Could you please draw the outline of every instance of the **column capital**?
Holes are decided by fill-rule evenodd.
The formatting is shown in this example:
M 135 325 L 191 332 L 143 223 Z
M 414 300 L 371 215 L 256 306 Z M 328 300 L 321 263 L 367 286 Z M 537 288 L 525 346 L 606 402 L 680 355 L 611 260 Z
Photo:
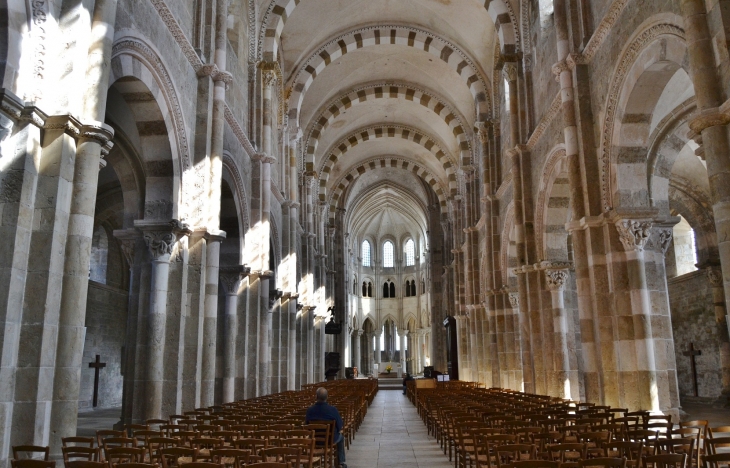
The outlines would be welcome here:
M 508 298 L 510 305 L 512 309 L 519 309 L 520 305 L 519 294 L 518 292 L 511 292 L 509 293 L 508 294 Z
M 245 278 L 250 272 L 250 268 L 245 265 L 238 265 L 234 266 L 223 266 L 219 268 L 219 282 L 223 285 L 224 289 L 228 295 L 234 295 L 237 293 L 239 282 Z
M 650 236 L 653 224 L 651 221 L 628 219 L 624 219 L 614 222 L 619 235 L 620 240 L 626 251 L 643 251 Z
M 510 61 L 504 63 L 502 70 L 503 77 L 509 82 L 513 82 L 517 81 L 518 76 L 517 69 L 517 65 L 515 61 Z
M 166 255 L 171 255 L 174 244 L 181 238 L 192 233 L 188 225 L 178 220 L 173 219 L 169 221 L 154 221 L 136 220 L 134 223 L 135 227 L 140 230 L 149 250 L 155 261 Z
M 130 268 L 131 269 L 134 263 L 135 252 L 137 243 L 142 237 L 139 231 L 134 229 L 113 230 L 113 236 L 119 241 L 121 250 L 127 261 Z
M 700 135 L 704 129 L 716 126 L 721 126 L 730 124 L 730 109 L 726 108 L 726 106 L 730 106 L 730 104 L 726 103 L 721 107 L 715 107 L 701 110 L 690 120 L 689 125 L 692 134 L 696 135 Z M 691 134 L 689 138 L 693 138 Z
M 227 235 L 225 231 L 208 229 L 206 227 L 204 234 L 206 241 L 211 242 L 221 242 L 225 239 Z
M 272 62 L 262 61 L 258 65 L 262 72 L 263 81 L 264 85 L 268 87 L 273 86 L 277 82 L 283 84 L 282 75 L 279 63 L 277 62 Z
M 708 280 L 713 287 L 721 287 L 723 284 L 723 277 L 721 269 L 716 267 L 707 267 L 706 273 Z
M 564 269 L 553 270 L 548 268 L 545 272 L 545 277 L 547 285 L 549 290 L 554 291 L 562 291 L 565 285 L 565 283 L 568 277 L 568 271 Z
M 356 333 L 358 337 L 362 336 L 364 332 L 365 331 L 361 329 L 357 329 L 356 331 L 355 329 L 355 333 Z
M 404 338 L 409 334 L 409 332 L 406 328 L 406 330 L 397 330 L 399 331 L 397 333 L 399 337 Z

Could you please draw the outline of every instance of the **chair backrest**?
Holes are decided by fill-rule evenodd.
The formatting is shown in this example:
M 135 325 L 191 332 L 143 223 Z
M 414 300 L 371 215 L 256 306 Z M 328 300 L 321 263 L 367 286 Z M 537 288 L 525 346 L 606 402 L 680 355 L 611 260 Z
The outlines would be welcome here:
M 111 468 L 115 467 L 119 463 L 140 463 L 144 461 L 144 449 L 135 447 L 113 447 L 106 449 L 105 455 L 110 467 Z
M 246 468 L 290 468 L 290 465 L 288 463 L 266 462 L 262 462 L 258 463 L 254 463 L 246 465 Z
M 311 424 L 304 425 L 303 428 L 309 430 L 313 431 L 314 434 L 315 444 L 317 447 L 328 446 L 332 444 L 333 437 L 330 433 L 330 424 L 309 423 Z
M 13 446 L 12 450 L 13 454 L 13 458 L 17 460 L 26 459 L 39 459 L 40 455 L 44 461 L 49 461 L 50 448 L 46 446 L 26 445 L 19 445 L 17 446 Z
M 183 466 L 187 468 L 224 468 L 225 465 L 211 462 L 190 462 L 188 463 L 184 463 Z
M 62 447 L 79 446 L 94 447 L 95 439 L 91 437 L 71 436 L 73 437 L 68 437 L 62 438 Z
M 90 461 L 76 460 L 74 461 L 70 461 L 64 464 L 66 468 L 108 468 L 109 466 L 107 463 L 98 461 Z
M 260 454 L 265 462 L 272 462 L 287 463 L 294 467 L 299 467 L 301 463 L 302 452 L 299 448 L 293 447 L 274 447 L 261 450 Z
M 703 457 L 703 462 L 704 468 L 718 468 L 722 466 L 730 466 L 730 453 L 724 453 L 718 454 L 707 455 Z
M 70 447 L 62 447 L 62 451 L 64 463 L 68 463 L 69 461 L 77 459 L 89 461 L 94 461 L 98 460 L 98 449 L 96 448 L 76 446 L 72 446 Z
M 512 468 L 560 468 L 560 462 L 553 461 L 537 460 L 529 460 L 525 461 L 516 461 L 512 463 Z
M 586 459 L 582 459 L 578 461 L 578 465 L 580 468 L 587 467 L 594 467 L 598 466 L 605 467 L 612 467 L 625 468 L 626 464 L 626 458 L 599 457 L 599 458 Z
M 110 437 L 126 437 L 125 431 L 107 430 L 97 430 L 96 432 L 97 446 L 103 447 L 103 440 Z
M 159 456 L 163 468 L 166 468 L 178 465 L 178 459 L 182 457 L 189 457 L 193 462 L 197 461 L 197 455 L 198 451 L 196 449 L 187 447 L 170 447 L 168 448 L 163 448 L 159 450 Z
M 232 465 L 236 468 L 240 468 L 248 463 L 252 452 L 249 450 L 226 448 L 216 449 L 211 450 L 210 454 L 214 463 L 222 463 L 226 465 Z
M 12 468 L 55 468 L 57 462 L 52 461 L 33 459 L 12 459 L 11 464 Z
M 687 454 L 663 454 L 657 455 L 647 456 L 643 458 L 643 464 L 644 468 L 686 468 L 687 458 Z
M 118 468 L 157 468 L 156 464 L 137 462 L 123 462 L 121 463 L 117 463 L 116 466 Z

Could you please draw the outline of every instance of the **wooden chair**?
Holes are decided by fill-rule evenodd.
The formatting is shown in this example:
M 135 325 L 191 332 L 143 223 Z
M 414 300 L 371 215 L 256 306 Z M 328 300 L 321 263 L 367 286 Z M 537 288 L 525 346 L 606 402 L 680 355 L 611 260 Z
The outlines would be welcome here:
M 11 468 L 55 468 L 57 462 L 52 461 L 33 459 L 12 459 L 11 462 Z
M 260 462 L 258 463 L 254 463 L 250 464 L 245 468 L 290 468 L 290 465 L 286 463 L 266 462 Z
M 181 443 L 180 439 L 168 437 L 152 437 L 147 440 L 147 446 L 146 446 L 148 457 L 150 463 L 161 463 L 159 450 L 166 448 L 178 447 Z
M 663 454 L 661 455 L 644 456 L 643 463 L 643 468 L 686 468 L 687 460 L 687 454 Z
M 725 466 L 730 467 L 730 453 L 722 453 L 720 454 L 707 455 L 702 459 L 703 464 L 703 468 L 719 468 Z
M 73 460 L 92 461 L 98 461 L 98 455 L 99 451 L 98 448 L 85 447 L 77 446 L 73 446 L 69 447 L 62 447 L 62 453 L 64 465 L 68 464 L 68 462 Z
M 189 462 L 187 463 L 182 463 L 181 466 L 188 468 L 224 468 L 224 465 L 210 462 Z
M 156 464 L 150 463 L 141 463 L 128 462 L 124 463 L 120 463 L 116 464 L 116 468 L 159 468 Z
M 334 436 L 333 432 L 334 426 L 334 421 L 310 421 L 310 423 L 302 427 L 305 429 L 314 431 L 315 446 L 314 457 L 320 457 L 320 466 L 327 468 L 331 468 L 334 449 Z
M 37 455 L 42 455 L 42 461 L 49 461 L 50 448 L 46 446 L 26 445 L 12 446 L 13 458 L 17 460 L 28 459 L 39 459 Z
M 198 437 L 190 440 L 190 446 L 198 451 L 198 457 L 196 461 L 208 461 L 212 460 L 211 454 L 211 450 L 223 448 L 223 441 L 224 440 L 210 437 Z
M 211 450 L 212 462 L 228 467 L 237 468 L 243 468 L 243 466 L 249 463 L 251 452 L 247 450 L 228 448 L 224 448 L 220 449 Z
M 730 449 L 730 437 L 715 437 L 707 439 L 706 444 L 707 455 L 708 454 L 712 455 L 722 453 L 727 453 Z
M 606 451 L 607 457 L 619 458 L 623 457 L 627 459 L 626 463 L 627 467 L 639 468 L 642 459 L 644 446 L 642 442 L 618 441 L 613 441 L 605 444 L 604 447 Z
M 626 458 L 619 458 L 601 457 L 599 458 L 595 458 L 579 460 L 578 463 L 579 468 L 590 467 L 610 467 L 625 468 L 626 464 Z
M 197 462 L 197 452 L 195 449 L 187 447 L 171 447 L 169 448 L 164 448 L 159 450 L 159 457 L 161 462 L 162 468 L 168 468 L 177 467 L 184 463 Z
M 108 462 L 110 468 L 115 468 L 120 463 L 144 463 L 145 450 L 141 448 L 121 446 L 123 447 L 111 447 L 105 450 L 106 461 Z
M 578 465 L 578 461 L 587 457 L 587 446 L 583 443 L 561 443 L 563 444 L 549 445 L 547 448 L 549 454 L 552 461 L 560 462 L 562 468 L 576 468 Z
M 87 461 L 77 460 L 75 461 L 71 461 L 65 464 L 65 468 L 108 468 L 108 464 L 104 462 L 94 461 Z
M 531 444 L 508 444 L 495 447 L 493 451 L 496 456 L 497 467 L 501 468 L 510 466 L 513 462 L 520 461 L 535 460 L 535 446 Z
M 293 467 L 300 467 L 301 461 L 301 452 L 298 448 L 290 447 L 271 447 L 261 451 L 260 454 L 263 458 L 264 462 L 269 462 L 286 463 Z
M 319 457 L 315 460 L 314 452 L 315 446 L 315 440 L 312 438 L 286 438 L 279 441 L 281 447 L 285 447 L 298 448 L 301 452 L 301 465 L 307 468 L 312 468 L 315 462 L 320 463 Z
M 559 468 L 562 466 L 559 462 L 543 460 L 528 460 L 524 461 L 517 461 L 512 463 L 512 468 Z
M 250 461 L 252 460 L 256 462 L 262 461 L 260 456 L 258 455 L 259 451 L 268 447 L 268 441 L 264 439 L 248 438 L 242 438 L 234 441 L 234 447 L 237 449 L 247 450 L 251 453 L 250 457 Z

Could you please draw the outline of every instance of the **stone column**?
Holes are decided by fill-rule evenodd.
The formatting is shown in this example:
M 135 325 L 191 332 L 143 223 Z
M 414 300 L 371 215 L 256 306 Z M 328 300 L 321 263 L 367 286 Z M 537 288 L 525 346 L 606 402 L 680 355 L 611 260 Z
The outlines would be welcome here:
M 405 350 L 406 346 L 406 338 L 408 335 L 408 330 L 398 330 L 398 334 L 400 341 L 400 361 L 402 374 L 406 372 L 406 354 Z
M 163 382 L 163 371 L 165 339 L 165 328 L 167 309 L 169 263 L 173 248 L 178 239 L 183 235 L 188 235 L 192 232 L 186 225 L 176 220 L 168 222 L 135 221 L 135 226 L 143 232 L 143 237 L 152 257 L 152 263 L 146 351 L 147 357 L 147 366 L 145 378 L 145 419 L 158 419 L 164 416 L 161 414 L 163 394 L 162 390 Z
M 375 333 L 375 363 L 380 365 L 381 361 L 381 356 L 382 352 L 380 344 L 381 337 L 382 333 L 383 333 L 381 328 L 381 331 Z M 377 370 L 380 371 L 380 368 Z
M 621 243 L 626 251 L 626 256 L 630 302 L 633 315 L 633 335 L 636 359 L 635 369 L 630 367 L 619 370 L 635 380 L 639 407 L 647 409 L 653 412 L 660 411 L 659 396 L 651 318 L 652 306 L 649 294 L 645 269 L 644 248 L 649 238 L 652 222 L 627 219 L 615 221 Z M 631 376 L 632 370 L 636 375 Z
M 51 446 L 54 454 L 61 455 L 61 438 L 76 435 L 78 404 L 85 333 L 85 320 L 96 196 L 102 149 L 109 144 L 115 132 L 107 125 L 99 122 L 91 125 L 82 125 L 77 148 L 66 247 L 57 339 L 51 419 Z
M 703 147 L 712 197 L 713 208 L 726 302 L 730 296 L 730 186 L 727 182 L 730 178 L 730 138 L 728 134 L 728 123 L 730 123 L 730 106 L 727 102 L 723 103 L 723 84 L 718 75 L 718 70 L 714 55 L 714 41 L 709 28 L 705 0 L 680 0 L 681 9 L 684 19 L 690 69 L 696 95 L 698 112 L 696 117 L 690 122 L 691 136 L 700 141 Z
M 355 341 L 355 346 L 354 350 L 353 355 L 352 367 L 357 367 L 360 372 L 362 368 L 361 363 L 362 362 L 361 357 L 361 337 L 363 333 L 363 330 L 359 329 L 354 331 Z
M 516 62 L 506 62 L 503 67 L 502 71 L 508 87 L 509 95 L 509 102 L 507 103 L 510 117 L 510 142 L 512 147 L 513 147 L 520 143 L 519 134 L 519 100 L 517 82 L 518 75 Z
M 728 317 L 722 278 L 722 273 L 719 267 L 709 267 L 706 271 L 709 282 L 712 287 L 715 317 L 718 327 L 718 334 L 720 338 L 720 354 L 722 370 L 722 385 L 723 389 L 722 394 L 723 404 L 727 404 L 727 399 L 730 394 L 730 343 L 728 323 Z
M 570 367 L 570 360 L 568 344 L 568 320 L 564 304 L 564 287 L 569 274 L 566 269 L 545 269 L 545 281 L 551 296 L 552 310 L 552 319 L 555 350 L 555 381 L 561 385 L 556 396 L 565 399 L 580 400 L 580 393 L 572 389 L 577 388 L 577 375 L 572 375 Z
M 364 335 L 365 336 L 366 348 L 367 357 L 365 361 L 366 365 L 366 369 L 365 369 L 368 374 L 372 374 L 373 353 L 372 338 L 373 334 L 370 332 L 365 332 Z
M 200 407 L 213 406 L 215 397 L 216 355 L 218 304 L 219 267 L 220 255 L 220 245 L 225 236 L 224 232 L 220 231 L 216 234 L 206 234 L 205 300 L 204 316 L 202 334 L 202 351 Z M 235 311 L 235 304 L 232 310 Z
M 236 344 L 238 325 L 238 293 L 241 281 L 251 271 L 244 265 L 230 267 L 221 267 L 219 270 L 219 280 L 225 291 L 226 295 L 223 330 L 223 382 L 222 403 L 227 403 L 235 400 L 236 358 Z

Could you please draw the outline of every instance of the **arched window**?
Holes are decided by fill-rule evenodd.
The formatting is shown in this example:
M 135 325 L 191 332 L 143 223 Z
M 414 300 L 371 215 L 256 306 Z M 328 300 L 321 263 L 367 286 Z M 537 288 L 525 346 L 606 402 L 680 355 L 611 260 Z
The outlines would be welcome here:
M 422 278 L 421 283 L 421 294 L 425 294 L 426 290 L 425 289 L 425 279 Z
M 372 266 L 371 265 L 371 252 L 370 243 L 366 240 L 365 239 L 362 243 L 361 249 L 362 259 L 362 265 L 368 267 Z
M 357 287 L 357 279 L 356 276 L 353 280 L 353 295 L 357 295 L 358 294 Z
M 405 248 L 406 266 L 411 266 L 415 265 L 415 245 L 413 240 L 409 239 L 406 243 Z
M 362 287 L 362 296 L 364 297 L 368 297 L 367 292 L 367 283 L 365 282 L 363 282 Z
M 414 279 L 411 283 L 410 288 L 411 294 L 409 295 L 413 296 L 416 296 L 416 283 Z
M 674 252 L 676 264 L 676 274 L 679 276 L 696 270 L 697 256 L 695 233 L 691 226 L 685 218 L 680 215 L 680 222 L 673 227 L 673 236 Z
M 394 246 L 392 242 L 386 241 L 383 247 L 383 267 L 390 268 L 394 267 Z
M 390 296 L 391 298 L 395 298 L 396 296 L 395 290 L 395 286 L 393 282 L 390 282 Z
M 109 246 L 109 240 L 105 228 L 99 225 L 93 234 L 92 241 L 89 277 L 90 280 L 105 284 L 106 284 L 107 274 L 107 266 Z
M 383 298 L 388 298 L 390 297 L 389 292 L 389 283 L 387 282 L 386 281 L 383 285 Z
M 406 297 L 410 297 L 410 285 L 411 283 L 409 279 L 405 284 L 405 295 Z
M 372 297 L 372 282 L 368 282 L 367 293 L 367 297 Z

